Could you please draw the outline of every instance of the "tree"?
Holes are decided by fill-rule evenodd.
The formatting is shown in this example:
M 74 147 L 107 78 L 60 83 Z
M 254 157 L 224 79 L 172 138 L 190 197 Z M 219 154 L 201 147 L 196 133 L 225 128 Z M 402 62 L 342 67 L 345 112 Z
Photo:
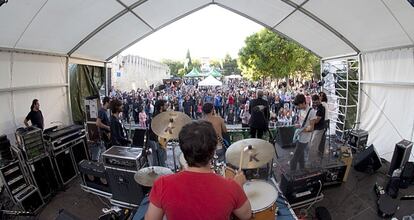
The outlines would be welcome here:
M 239 63 L 243 72 L 243 75 L 254 80 L 261 79 L 265 77 L 279 78 L 283 78 L 291 76 L 305 75 L 313 71 L 313 66 L 319 63 L 319 59 L 314 55 L 297 44 L 286 39 L 278 35 L 271 31 L 265 29 L 246 38 L 244 47 L 239 50 Z
M 170 72 L 172 76 L 179 76 L 179 74 L 178 74 L 180 69 L 184 68 L 184 66 L 183 62 L 167 59 L 164 59 L 163 61 L 162 59 L 162 63 L 166 64 L 170 68 Z
M 216 59 L 211 59 L 209 64 L 210 64 L 211 67 L 216 69 L 220 69 L 221 70 L 222 68 L 221 61 Z
M 192 61 L 192 63 L 190 67 L 191 67 L 190 71 L 194 68 L 195 68 L 199 70 L 201 69 L 201 61 L 197 59 L 196 59 Z
M 192 68 L 192 62 L 190 53 L 189 49 L 187 49 L 186 58 L 184 65 L 184 68 L 188 69 L 186 70 L 191 70 Z
M 223 75 L 240 74 L 241 72 L 239 68 L 238 69 L 238 64 L 236 59 L 232 59 L 230 55 L 228 54 L 227 53 L 223 61 Z

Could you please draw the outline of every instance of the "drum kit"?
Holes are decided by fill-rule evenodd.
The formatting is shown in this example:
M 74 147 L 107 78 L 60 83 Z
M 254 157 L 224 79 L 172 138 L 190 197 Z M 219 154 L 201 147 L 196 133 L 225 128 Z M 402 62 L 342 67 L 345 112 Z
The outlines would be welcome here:
M 272 163 L 275 153 L 275 149 L 273 145 L 267 141 L 260 139 L 251 138 L 238 141 L 234 143 L 227 149 L 225 157 L 227 164 L 218 160 L 217 154 L 213 157 L 211 167 L 216 173 L 227 178 L 232 178 L 239 172 L 248 170 L 257 169 Z M 275 219 L 277 209 L 276 204 L 276 200 L 278 196 L 278 192 L 275 186 L 266 179 L 250 179 L 242 186 L 252 207 L 253 215 L 252 219 L 256 220 Z M 159 137 L 167 139 L 167 141 L 177 139 L 180 131 L 183 126 L 192 121 L 188 116 L 180 112 L 164 112 L 154 118 L 151 125 L 153 130 Z M 161 176 L 174 173 L 168 168 L 156 166 L 151 166 L 139 170 L 134 177 L 136 182 L 144 186 L 152 187 L 156 179 Z M 175 158 L 174 148 L 173 150 L 174 170 L 184 170 L 189 167 L 182 153 L 178 157 L 180 169 L 177 169 Z

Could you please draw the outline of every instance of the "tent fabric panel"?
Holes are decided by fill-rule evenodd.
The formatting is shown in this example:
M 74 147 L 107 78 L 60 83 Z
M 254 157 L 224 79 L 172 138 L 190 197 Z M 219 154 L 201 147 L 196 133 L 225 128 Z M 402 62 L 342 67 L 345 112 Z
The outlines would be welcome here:
M 363 84 L 362 88 L 360 104 L 361 108 L 361 121 L 360 128 L 369 131 L 369 144 L 373 143 L 381 156 L 388 160 L 391 159 L 395 144 L 403 139 L 413 141 L 412 133 L 414 128 L 414 113 L 414 105 L 410 104 L 414 102 L 414 88 L 409 86 L 395 86 L 376 84 Z M 362 56 L 362 72 L 364 76 L 364 80 L 376 80 L 380 79 L 392 81 L 396 79 L 405 79 L 413 82 L 414 64 L 414 56 L 413 49 L 404 49 L 400 50 L 395 50 L 364 54 Z M 391 65 L 394 70 L 391 74 L 389 71 Z M 413 154 L 410 159 L 414 159 Z
M 85 37 L 94 30 L 114 15 L 125 8 L 114 0 L 57 0 L 55 1 L 49 1 L 42 9 L 28 28 L 22 38 L 17 45 L 17 48 L 22 48 L 42 51 L 62 53 L 67 53 Z
M 0 121 L 0 135 L 7 134 L 10 140 L 14 139 L 13 135 L 15 126 L 13 116 L 13 111 L 11 103 L 11 93 L 7 92 L 0 92 L 0 103 L 2 103 L 2 105 L 0 109 L 0 116 L 1 114 Z
M 0 89 L 4 88 L 8 88 L 10 87 L 11 77 L 10 73 L 11 69 L 11 54 L 9 53 L 0 52 Z M 1 101 L 0 103 L 2 103 Z
M 350 41 L 361 51 L 367 51 L 412 44 L 410 40 L 400 27 L 398 23 L 390 13 L 382 2 L 383 1 L 370 1 L 350 0 L 346 1 L 338 0 L 321 0 L 319 1 L 310 1 L 304 5 L 304 8 L 308 10 L 345 36 Z
M 273 27 L 281 20 L 294 10 L 294 8 L 281 1 L 265 0 L 257 0 L 253 1 L 249 0 L 240 0 L 236 1 L 230 0 L 218 0 L 214 2 L 216 2 L 223 5 L 236 10 L 269 26 L 269 27 Z
M 0 47 L 13 48 L 20 36 L 24 31 L 27 26 L 33 17 L 46 1 L 47 0 L 29 1 L 10 1 L 0 7 L 0 28 L 1 32 L 0 43 Z
M 414 82 L 414 57 L 414 48 L 407 48 L 405 49 L 391 50 L 372 53 L 363 54 L 362 59 L 362 63 L 365 65 L 370 65 L 369 68 L 365 68 L 362 76 L 362 80 L 367 81 L 397 82 Z M 376 74 L 378 73 L 384 73 L 382 74 Z M 408 71 L 413 70 L 410 72 Z
M 137 14 L 154 28 L 158 28 L 163 25 L 190 11 L 207 4 L 211 2 L 210 0 L 159 0 L 155 1 L 148 1 L 135 8 L 133 11 Z
M 288 36 L 294 40 L 300 43 L 305 47 L 308 48 L 318 55 L 322 57 L 327 57 L 334 56 L 340 54 L 348 54 L 356 52 L 342 40 L 335 35 L 324 27 L 306 15 L 299 11 L 296 11 L 279 25 L 276 28 L 276 30 Z
M 131 13 L 127 13 L 106 27 L 95 35 L 77 50 L 73 55 L 81 57 L 84 55 L 101 60 L 106 60 L 110 56 L 116 51 L 125 46 L 127 43 L 132 42 L 138 38 L 138 37 L 143 36 L 151 31 L 151 29 Z
M 414 19 L 414 11 L 408 1 L 400 0 L 401 1 L 391 0 L 384 0 L 384 2 L 392 12 L 394 15 L 398 20 L 403 27 L 407 32 L 411 38 L 412 42 L 414 38 L 414 27 L 413 23 Z M 414 45 L 414 42 L 411 43 Z
M 12 87 L 35 86 L 39 85 L 56 84 L 62 84 L 67 83 L 66 80 L 67 76 L 66 71 L 66 58 L 62 57 L 43 56 L 17 53 L 15 53 L 13 58 Z
M 62 124 L 69 124 L 70 119 L 68 105 L 68 94 L 66 86 L 61 88 L 48 88 L 32 90 L 19 91 L 13 92 L 12 96 L 14 109 L 13 109 L 16 119 L 15 124 L 19 127 L 24 126 L 23 122 L 30 110 L 30 106 L 33 99 L 38 99 L 40 104 L 40 109 L 44 117 L 44 124 L 45 128 L 51 127 L 55 125 Z

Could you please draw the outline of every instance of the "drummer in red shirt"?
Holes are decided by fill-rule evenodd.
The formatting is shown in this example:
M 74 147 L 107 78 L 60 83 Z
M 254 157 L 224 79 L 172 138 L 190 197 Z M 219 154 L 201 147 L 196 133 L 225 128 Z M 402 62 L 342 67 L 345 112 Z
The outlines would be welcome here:
M 154 184 L 149 197 L 150 202 L 148 210 L 145 217 L 146 220 L 162 220 L 164 215 L 170 220 L 203 220 L 207 219 L 226 220 L 233 214 L 241 220 L 246 220 L 251 218 L 251 206 L 248 199 L 242 188 L 246 178 L 242 172 L 238 173 L 233 179 L 227 179 L 214 173 L 210 166 L 210 162 L 213 157 L 217 144 L 217 136 L 213 127 L 208 121 L 195 121 L 184 126 L 179 135 L 179 141 L 180 147 L 188 164 L 189 168 L 185 170 L 175 174 L 160 177 Z

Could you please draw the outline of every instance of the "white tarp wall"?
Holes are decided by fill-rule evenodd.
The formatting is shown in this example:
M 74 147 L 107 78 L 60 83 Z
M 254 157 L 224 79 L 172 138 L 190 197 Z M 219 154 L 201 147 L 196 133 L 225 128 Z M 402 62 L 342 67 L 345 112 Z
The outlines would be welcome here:
M 414 48 L 404 49 L 392 50 L 362 54 L 362 75 L 361 98 L 360 102 L 361 110 L 361 121 L 360 128 L 369 131 L 369 144 L 373 143 L 380 156 L 390 161 L 396 143 L 403 139 L 413 141 L 414 123 Z M 414 160 L 414 151 L 411 155 L 411 160 Z
M 70 120 L 68 100 L 67 84 L 66 57 L 39 55 L 20 53 L 0 52 L 0 101 L 1 105 L 0 112 L 0 134 L 7 134 L 10 140 L 14 143 L 15 139 L 13 134 L 18 127 L 24 126 L 23 120 L 29 112 L 31 103 L 33 99 L 38 99 L 40 103 L 40 108 L 43 114 L 45 122 L 45 128 L 50 127 L 57 123 L 68 124 Z

